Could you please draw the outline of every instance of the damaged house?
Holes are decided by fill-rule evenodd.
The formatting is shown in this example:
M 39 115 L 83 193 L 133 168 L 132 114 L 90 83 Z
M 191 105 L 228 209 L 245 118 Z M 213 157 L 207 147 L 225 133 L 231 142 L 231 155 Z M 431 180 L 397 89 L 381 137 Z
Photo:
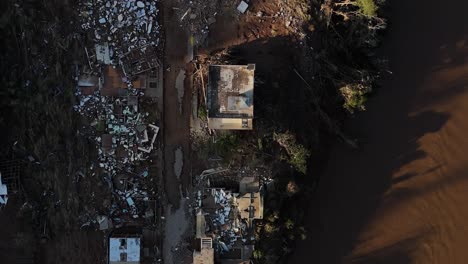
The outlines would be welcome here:
M 239 181 L 238 189 L 233 190 L 222 188 L 205 188 L 202 194 L 199 195 L 201 207 L 197 213 L 196 220 L 196 236 L 200 243 L 205 239 L 211 239 L 216 257 L 217 263 L 249 263 L 254 250 L 255 239 L 253 235 L 254 231 L 255 220 L 263 219 L 263 195 L 259 190 L 260 188 L 258 179 L 254 177 L 244 177 Z M 207 257 L 209 250 L 203 251 L 203 243 L 200 247 L 196 247 L 194 253 L 194 264 L 196 258 L 201 256 L 204 251 Z
M 209 129 L 236 130 L 253 130 L 254 106 L 253 102 L 254 98 L 254 78 L 255 64 L 247 65 L 210 65 L 208 75 L 207 97 L 208 125 Z
M 120 59 L 120 63 L 123 71 L 126 76 L 133 76 L 152 70 L 154 70 L 160 67 L 160 63 L 157 55 L 158 53 L 155 47 L 150 45 L 145 46 L 137 49 L 134 49 L 124 54 Z

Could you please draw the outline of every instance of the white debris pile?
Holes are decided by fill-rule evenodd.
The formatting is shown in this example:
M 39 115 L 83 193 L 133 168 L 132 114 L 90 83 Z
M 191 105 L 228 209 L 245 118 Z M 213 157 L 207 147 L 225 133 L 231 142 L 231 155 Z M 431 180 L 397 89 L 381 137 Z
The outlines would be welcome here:
M 148 187 L 148 167 L 137 173 L 134 171 L 125 173 L 121 172 L 114 181 L 114 190 L 113 192 L 115 201 L 110 214 L 112 220 L 116 221 L 123 220 L 122 218 L 133 219 L 143 219 L 148 211 L 148 202 L 151 196 L 156 193 L 149 188 Z
M 128 105 L 127 99 L 122 98 L 120 99 L 115 99 L 112 103 L 106 104 L 105 111 L 105 116 L 106 130 L 108 134 L 105 134 L 108 142 L 103 142 L 101 138 L 97 137 L 96 142 L 101 145 L 99 153 L 100 166 L 110 172 L 112 176 L 116 174 L 119 167 L 129 166 L 133 165 L 136 161 L 146 160 L 153 149 L 159 127 L 151 124 L 147 125 L 145 119 L 150 113 L 139 113 L 137 105 Z M 151 142 L 148 137 L 148 131 L 147 127 L 153 132 Z M 116 108 L 121 108 L 121 114 L 116 114 Z
M 160 25 L 158 23 L 158 14 L 157 1 L 115 0 L 89 0 L 81 2 L 80 9 L 80 15 L 83 19 L 81 27 L 85 30 L 92 31 L 96 42 L 104 41 L 108 41 L 110 45 L 119 56 L 133 48 L 149 44 L 157 46 L 159 42 Z
M 155 142 L 159 131 L 159 127 L 153 124 L 147 124 L 148 112 L 140 112 L 138 108 L 138 99 L 130 96 L 116 98 L 98 95 L 81 95 L 77 91 L 77 95 L 80 100 L 78 104 L 73 108 L 82 115 L 94 120 L 90 124 L 92 131 L 88 136 L 95 142 L 98 150 L 99 166 L 109 173 L 111 177 L 128 167 L 133 165 L 138 161 L 147 160 L 150 154 L 155 148 Z
M 89 117 L 93 116 L 95 115 L 93 114 L 98 112 L 101 105 L 100 104 L 100 96 L 96 95 L 81 95 L 79 88 L 75 94 L 79 100 L 77 104 L 73 106 L 74 110 L 85 116 Z

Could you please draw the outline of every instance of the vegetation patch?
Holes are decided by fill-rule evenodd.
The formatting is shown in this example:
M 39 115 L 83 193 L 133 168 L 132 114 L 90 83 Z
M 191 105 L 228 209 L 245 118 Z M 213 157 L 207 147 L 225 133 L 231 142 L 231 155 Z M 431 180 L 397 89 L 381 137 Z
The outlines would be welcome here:
M 360 84 L 355 84 L 353 85 L 346 85 L 339 89 L 342 96 L 344 98 L 344 102 L 343 106 L 348 112 L 353 113 L 357 110 L 358 111 L 365 111 L 365 104 L 367 100 L 367 94 L 371 92 L 371 87 Z
M 273 139 L 287 152 L 287 157 L 282 157 L 287 160 L 289 164 L 295 168 L 299 172 L 306 175 L 307 169 L 307 161 L 310 155 L 309 151 L 302 145 L 298 143 L 295 137 L 289 132 L 283 133 L 273 133 Z
M 361 13 L 366 16 L 368 17 L 372 17 L 376 16 L 377 12 L 377 6 L 374 0 L 357 0 L 357 4 Z

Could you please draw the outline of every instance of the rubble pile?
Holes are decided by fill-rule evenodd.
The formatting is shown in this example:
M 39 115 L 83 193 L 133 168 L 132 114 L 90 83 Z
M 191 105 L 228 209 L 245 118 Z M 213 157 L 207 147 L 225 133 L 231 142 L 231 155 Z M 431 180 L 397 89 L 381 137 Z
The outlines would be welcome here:
M 157 193 L 152 187 L 153 178 L 149 177 L 148 168 L 144 168 L 141 172 L 136 173 L 135 170 L 127 172 L 122 172 L 108 181 L 112 189 L 113 197 L 112 202 L 104 200 L 103 205 L 103 209 L 98 211 L 93 209 L 89 210 L 85 213 L 80 215 L 79 220 L 82 224 L 82 228 L 92 225 L 99 226 L 100 230 L 108 229 L 102 226 L 104 217 L 110 226 L 120 227 L 127 222 L 133 222 L 138 221 L 142 223 L 146 220 L 154 217 L 154 203 Z
M 94 142 L 97 152 L 96 169 L 113 194 L 113 203 L 107 206 L 109 221 L 117 226 L 138 219 L 143 219 L 147 212 L 149 200 L 154 198 L 156 194 L 153 182 L 153 177 L 148 177 L 149 173 L 148 168 L 154 162 L 149 158 L 157 147 L 156 142 L 160 127 L 153 123 L 158 120 L 149 120 L 150 114 L 140 107 L 140 101 L 148 84 L 145 74 L 152 68 L 151 64 L 133 79 L 124 75 L 123 71 L 119 66 L 99 65 L 100 72 L 96 73 L 81 74 L 78 78 L 78 83 L 75 95 L 79 101 L 73 108 L 88 120 L 88 124 L 78 132 Z M 96 212 L 87 216 L 83 216 L 82 223 L 88 224 L 104 223 L 97 220 Z
M 95 142 L 98 149 L 99 159 L 99 167 L 104 169 L 113 177 L 117 172 L 124 169 L 128 166 L 132 166 L 137 161 L 146 160 L 153 149 L 159 130 L 158 126 L 151 124 L 147 124 L 146 118 L 150 114 L 147 112 L 139 112 L 138 105 L 138 98 L 130 96 L 117 98 L 102 96 L 97 92 L 93 95 L 82 96 L 78 90 L 76 94 L 80 100 L 79 104 L 75 105 L 74 109 L 81 114 L 92 119 L 91 126 L 94 128 L 88 136 Z
M 94 95 L 82 95 L 79 89 L 75 93 L 75 94 L 79 99 L 79 103 L 73 106 L 74 110 L 85 116 L 89 117 L 93 117 L 100 109 L 99 108 L 103 106 L 100 104 L 101 98 L 100 100 L 100 96 Z
M 241 240 L 243 244 L 248 241 L 248 235 L 247 224 L 244 219 L 241 219 L 236 202 L 235 202 L 237 194 L 227 190 L 217 188 L 205 189 L 205 195 L 213 199 L 214 203 L 214 208 L 204 208 L 204 212 L 208 213 L 207 220 L 207 233 L 212 234 L 216 252 L 221 253 L 227 252 L 231 250 L 238 240 Z M 201 197 L 198 197 L 197 200 L 200 201 Z
M 103 42 L 108 42 L 110 47 L 116 55 L 121 55 L 135 48 L 141 47 L 149 44 L 155 46 L 159 44 L 160 40 L 159 35 L 161 27 L 158 23 L 158 14 L 157 1 L 115 0 L 93 0 L 89 1 L 85 1 L 81 3 L 80 14 L 83 20 L 81 27 L 87 31 L 93 31 L 94 35 L 94 39 L 96 43 Z
M 132 184 L 131 188 L 127 188 L 126 190 L 116 190 L 116 194 L 120 197 L 120 203 L 126 203 L 129 209 L 123 209 L 121 213 L 127 213 L 131 214 L 134 219 L 139 218 L 144 215 L 145 211 L 144 209 L 146 204 L 144 202 L 149 200 L 147 191 L 140 189 L 141 182 L 137 181 L 139 184 Z M 120 215 L 116 213 L 117 209 L 116 207 L 112 213 L 114 215 Z M 121 206 L 124 207 L 126 206 Z

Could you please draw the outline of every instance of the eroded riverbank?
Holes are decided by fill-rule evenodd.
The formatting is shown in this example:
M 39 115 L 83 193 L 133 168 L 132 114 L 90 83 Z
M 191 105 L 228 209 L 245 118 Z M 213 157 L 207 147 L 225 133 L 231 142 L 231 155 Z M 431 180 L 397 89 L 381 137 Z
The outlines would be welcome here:
M 465 203 L 468 199 L 468 141 L 465 136 L 468 132 L 468 65 L 467 61 L 468 49 L 467 40 L 468 28 L 463 19 L 468 3 L 449 1 L 442 4 L 438 1 L 399 1 L 391 1 L 389 13 L 391 25 L 380 53 L 389 58 L 393 75 L 369 102 L 368 111 L 349 121 L 345 128 L 361 139 L 362 149 L 356 152 L 338 144 L 332 152 L 329 163 L 310 208 L 307 222 L 309 229 L 308 239 L 299 245 L 291 263 L 304 263 L 305 258 L 318 263 L 465 263 L 468 256 L 465 246 L 468 242 L 468 208 Z

